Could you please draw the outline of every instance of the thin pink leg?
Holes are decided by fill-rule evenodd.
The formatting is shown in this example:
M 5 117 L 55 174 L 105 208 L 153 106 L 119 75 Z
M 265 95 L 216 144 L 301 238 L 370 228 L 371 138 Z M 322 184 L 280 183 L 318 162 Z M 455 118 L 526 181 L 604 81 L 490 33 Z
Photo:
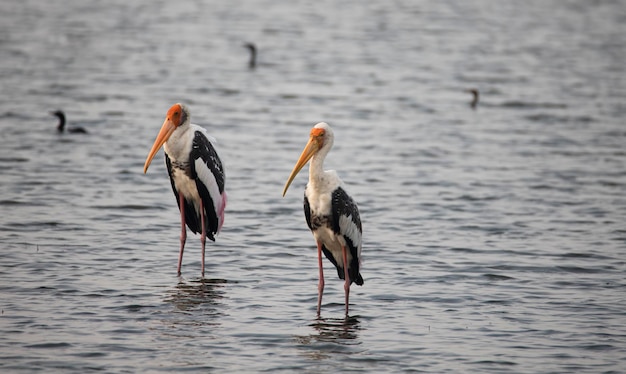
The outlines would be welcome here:
M 318 257 L 319 275 L 318 292 L 317 315 L 320 316 L 322 299 L 325 281 L 324 283 L 324 277 L 322 259 L 322 246 L 321 242 L 317 242 Z
M 186 226 L 184 205 L 184 196 L 179 192 L 179 200 L 181 219 L 181 231 L 180 240 L 181 244 L 180 247 L 178 264 L 177 273 L 179 277 L 181 274 L 181 268 L 184 249 L 185 244 L 186 240 Z
M 201 202 L 201 223 L 202 227 L 201 238 L 202 250 L 201 269 L 201 273 L 203 278 L 204 278 L 205 270 L 205 250 L 206 236 L 205 215 L 204 205 L 202 201 Z
M 344 286 L 345 294 L 345 313 L 348 317 L 349 303 L 350 280 L 348 268 L 347 254 L 347 250 L 345 246 L 342 247 L 343 251 L 343 262 L 344 268 L 345 282 Z

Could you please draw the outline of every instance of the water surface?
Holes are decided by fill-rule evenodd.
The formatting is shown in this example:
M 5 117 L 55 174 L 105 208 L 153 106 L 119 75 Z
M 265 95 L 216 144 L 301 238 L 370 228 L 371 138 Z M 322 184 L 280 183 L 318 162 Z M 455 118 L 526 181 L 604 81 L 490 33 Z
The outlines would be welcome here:
M 510 2 L 494 4 L 479 2 L 295 2 L 249 1 L 219 2 L 91 1 L 47 2 L 24 0 L 0 3 L 0 73 L 3 95 L 0 105 L 0 168 L 2 187 L 0 198 L 0 367 L 3 372 L 327 372 L 334 371 L 407 372 L 622 372 L 626 364 L 626 239 L 625 64 L 626 7 L 623 1 Z M 343 285 L 329 264 L 321 318 L 316 318 L 317 276 L 315 244 L 302 215 L 302 195 L 307 173 L 298 176 L 284 199 L 281 190 L 315 122 L 325 121 L 332 125 L 337 139 L 325 166 L 338 170 L 359 205 L 364 229 L 363 264 L 364 287 L 352 287 L 350 317 L 343 317 Z M 192 119 L 216 137 L 226 171 L 229 200 L 223 232 L 208 246 L 206 279 L 200 278 L 200 238 L 189 234 L 181 278 L 176 276 L 180 217 L 160 154 L 144 176 L 142 165 L 168 108 L 177 101 L 189 105 Z M 57 134 L 50 110 L 64 109 L 71 125 L 87 127 L 88 135 Z M 257 69 L 248 69 L 246 42 L 255 42 L 260 50 Z M 472 110 L 468 88 L 479 88 L 482 101 Z

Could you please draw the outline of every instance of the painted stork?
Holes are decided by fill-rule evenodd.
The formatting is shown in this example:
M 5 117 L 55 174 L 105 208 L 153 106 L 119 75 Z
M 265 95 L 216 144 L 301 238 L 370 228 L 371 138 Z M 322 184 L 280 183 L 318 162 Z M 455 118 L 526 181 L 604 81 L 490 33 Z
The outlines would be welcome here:
M 57 126 L 57 129 L 59 133 L 63 133 L 65 129 L 66 121 L 66 117 L 63 111 L 59 110 L 52 112 L 49 113 L 55 116 L 59 119 L 59 122 Z M 87 132 L 84 128 L 80 127 L 70 127 L 66 130 L 70 133 L 75 133 L 86 134 Z
M 339 278 L 345 280 L 344 288 L 345 292 L 345 311 L 347 317 L 349 308 L 349 297 L 350 285 L 354 282 L 358 285 L 363 285 L 364 281 L 359 271 L 362 245 L 362 228 L 358 208 L 354 201 L 346 191 L 343 183 L 335 171 L 323 171 L 323 165 L 324 159 L 332 147 L 334 138 L 332 128 L 327 124 L 322 122 L 315 125 L 310 132 L 310 138 L 286 183 L 283 192 L 283 196 L 300 170 L 311 160 L 309 168 L 309 180 L 304 193 L 304 212 L 307 224 L 312 232 L 317 244 L 319 275 L 317 313 L 320 314 L 321 304 L 324 286 L 324 278 L 322 260 L 322 252 L 337 269 Z
M 173 191 L 180 211 L 181 223 L 180 249 L 178 263 L 178 275 L 181 276 L 181 267 L 186 237 L 186 224 L 193 233 L 201 233 L 202 255 L 202 275 L 204 278 L 205 258 L 205 247 L 206 237 L 215 242 L 214 235 L 219 232 L 224 221 L 224 212 L 227 200 L 227 196 L 224 189 L 225 181 L 225 176 L 221 161 L 212 143 L 212 139 L 202 127 L 190 123 L 190 116 L 188 108 L 184 104 L 176 103 L 168 110 L 165 120 L 145 162 L 144 169 L 145 174 L 158 149 L 164 145 L 165 160 Z

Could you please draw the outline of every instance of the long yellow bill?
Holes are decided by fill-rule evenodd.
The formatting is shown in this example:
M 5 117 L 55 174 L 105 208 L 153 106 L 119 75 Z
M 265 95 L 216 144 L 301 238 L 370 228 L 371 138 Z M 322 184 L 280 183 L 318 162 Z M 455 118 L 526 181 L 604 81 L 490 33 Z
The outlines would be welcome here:
M 291 173 L 285 185 L 282 196 L 285 196 L 287 190 L 295 177 L 299 172 L 307 163 L 320 148 L 318 141 L 314 136 L 311 136 L 302 153 L 301 154 L 299 159 Z
M 158 151 L 169 138 L 176 128 L 176 126 L 173 122 L 168 116 L 164 122 L 162 126 L 148 155 L 144 165 L 144 173 L 146 173 L 149 166 L 152 160 Z

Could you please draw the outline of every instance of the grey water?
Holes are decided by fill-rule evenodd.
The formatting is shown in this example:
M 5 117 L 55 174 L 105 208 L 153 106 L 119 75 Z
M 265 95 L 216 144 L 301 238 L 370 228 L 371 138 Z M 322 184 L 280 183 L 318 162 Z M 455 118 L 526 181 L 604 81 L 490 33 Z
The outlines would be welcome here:
M 9 0 L 0 2 L 0 371 L 4 373 L 61 372 L 338 372 L 615 373 L 626 371 L 626 10 L 625 1 L 353 1 L 78 1 Z M 352 287 L 349 318 L 343 315 L 343 284 L 326 260 L 326 287 L 321 317 L 316 316 L 318 271 L 315 244 L 303 218 L 302 199 L 308 173 L 300 173 L 283 199 L 282 188 L 305 143 L 312 125 L 326 121 L 335 129 L 335 143 L 325 167 L 337 170 L 360 207 L 364 236 L 362 272 L 366 284 Z M 189 234 L 180 279 L 176 274 L 180 229 L 179 214 L 160 152 L 144 176 L 142 166 L 168 109 L 175 101 L 188 104 L 192 119 L 216 138 L 226 173 L 229 198 L 223 230 L 207 247 L 206 277 L 200 278 L 200 239 Z M 90 134 L 57 134 L 51 110 L 64 109 L 70 126 L 83 126 Z M 255 42 L 259 51 L 257 67 L 249 69 L 246 42 Z M 470 108 L 472 87 L 481 91 L 479 106 Z

